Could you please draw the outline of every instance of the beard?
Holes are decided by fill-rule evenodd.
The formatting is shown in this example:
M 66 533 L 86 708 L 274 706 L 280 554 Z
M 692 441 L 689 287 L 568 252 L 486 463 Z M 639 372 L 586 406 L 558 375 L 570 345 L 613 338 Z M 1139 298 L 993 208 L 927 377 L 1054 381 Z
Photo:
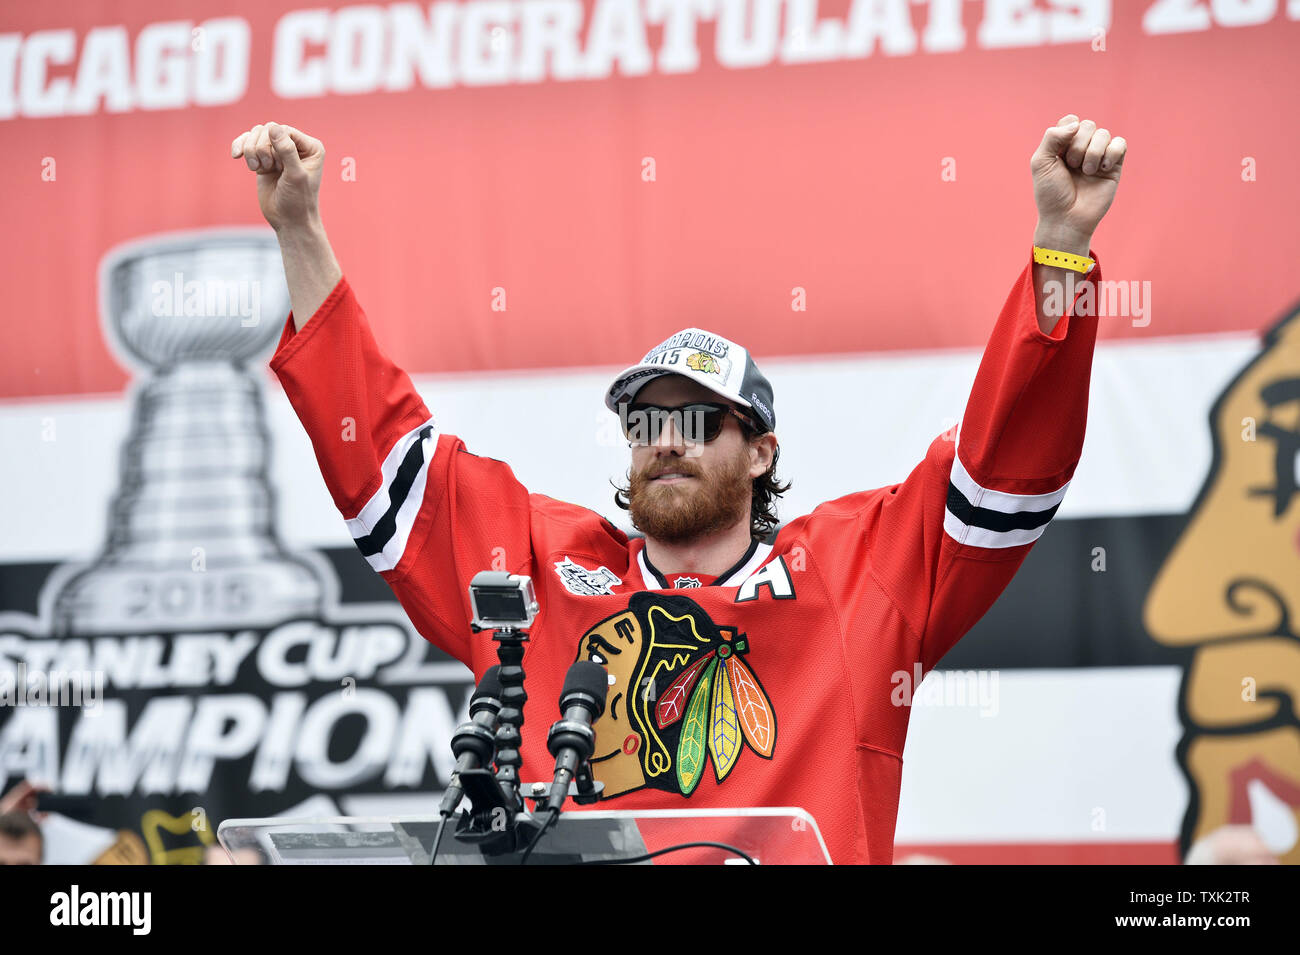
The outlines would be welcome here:
M 629 511 L 634 526 L 648 536 L 669 543 L 682 543 L 724 530 L 749 517 L 752 505 L 753 481 L 748 472 L 748 458 L 743 446 L 734 457 L 722 461 L 711 471 L 704 471 L 695 462 L 680 458 L 674 461 L 654 461 L 643 470 L 631 473 L 628 495 Z M 690 475 L 692 480 L 679 484 L 654 484 L 652 477 L 667 471 Z

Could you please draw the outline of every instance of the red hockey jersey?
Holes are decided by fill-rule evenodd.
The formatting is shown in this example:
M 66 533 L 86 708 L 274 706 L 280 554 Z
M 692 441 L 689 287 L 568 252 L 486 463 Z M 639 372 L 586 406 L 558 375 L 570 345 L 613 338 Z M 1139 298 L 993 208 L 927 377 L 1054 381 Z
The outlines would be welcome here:
M 1055 512 L 1073 475 L 1082 447 L 1097 318 L 1068 313 L 1048 336 L 1037 325 L 1031 263 L 1027 263 L 1002 309 L 983 357 L 956 441 L 943 434 L 902 484 L 849 494 L 783 525 L 772 544 L 755 543 L 733 568 L 711 582 L 676 576 L 671 584 L 646 558 L 644 547 L 591 510 L 527 492 L 504 462 L 472 454 L 458 437 L 443 433 L 406 375 L 385 356 L 345 278 L 299 333 L 290 316 L 271 364 L 310 437 L 326 483 L 362 554 L 391 586 L 419 632 L 481 676 L 497 660 L 491 634 L 471 634 L 468 583 L 482 569 L 502 569 L 532 577 L 541 607 L 524 658 L 528 690 L 521 780 L 550 780 L 553 763 L 545 745 L 565 672 L 574 659 L 595 659 L 612 675 L 606 711 L 598 722 L 594 774 L 605 786 L 602 809 L 801 807 L 812 814 L 836 863 L 891 863 L 909 707 L 901 688 L 914 678 L 914 663 L 929 671 L 995 601 Z M 1079 288 L 1101 278 L 1098 265 Z

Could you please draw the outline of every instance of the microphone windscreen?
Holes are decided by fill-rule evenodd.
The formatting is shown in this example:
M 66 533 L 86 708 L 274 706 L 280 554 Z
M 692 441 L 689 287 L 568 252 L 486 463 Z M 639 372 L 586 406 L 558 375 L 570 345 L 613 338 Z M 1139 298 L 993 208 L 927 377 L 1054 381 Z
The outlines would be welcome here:
M 571 665 L 567 672 L 560 699 L 560 708 L 562 712 L 570 705 L 570 697 L 574 694 L 582 694 L 595 700 L 597 705 L 596 718 L 603 714 L 609 683 L 609 675 L 604 667 L 591 661 L 578 661 Z
M 499 699 L 502 687 L 500 676 L 500 665 L 494 665 L 488 668 L 473 694 L 471 698 L 471 702 L 485 697 Z

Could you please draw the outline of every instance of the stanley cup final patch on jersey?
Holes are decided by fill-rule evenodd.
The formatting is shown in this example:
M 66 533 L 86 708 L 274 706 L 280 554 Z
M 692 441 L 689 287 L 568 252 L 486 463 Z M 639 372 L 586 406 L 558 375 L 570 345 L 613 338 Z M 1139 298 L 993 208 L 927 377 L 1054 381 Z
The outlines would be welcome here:
M 606 567 L 601 566 L 596 570 L 590 570 L 574 562 L 567 555 L 563 561 L 554 564 L 557 573 L 563 584 L 573 594 L 583 596 L 592 596 L 612 594 L 614 586 L 620 585 L 623 581 Z
M 944 531 L 959 543 L 982 548 L 1006 548 L 1032 543 L 1039 538 L 1063 501 L 1069 482 L 1053 492 L 1041 494 L 1018 494 L 988 489 L 975 482 L 962 463 L 959 454 L 954 454 L 944 520 Z

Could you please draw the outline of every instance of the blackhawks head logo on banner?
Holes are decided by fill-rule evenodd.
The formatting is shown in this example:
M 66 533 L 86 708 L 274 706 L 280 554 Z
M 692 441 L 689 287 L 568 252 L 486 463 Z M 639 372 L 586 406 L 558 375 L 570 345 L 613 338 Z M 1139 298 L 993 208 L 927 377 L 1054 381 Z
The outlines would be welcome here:
M 776 743 L 777 718 L 770 700 L 745 658 L 749 651 L 749 637 L 733 628 L 716 625 L 698 605 L 686 597 L 642 592 L 630 596 L 627 610 L 604 619 L 582 636 L 577 657 L 605 665 L 613 678 L 604 715 L 596 723 L 596 752 L 591 761 L 595 777 L 604 783 L 606 798 L 649 787 L 690 796 L 697 789 L 711 765 L 716 783 L 723 784 L 748 749 L 756 756 L 771 760 Z
M 1296 621 L 1300 614 L 1300 574 L 1295 573 L 1300 549 L 1300 309 L 1294 309 L 1265 334 L 1262 351 L 1226 386 L 1211 412 L 1214 454 L 1210 471 L 1180 535 L 1147 595 L 1143 621 L 1157 643 L 1189 650 L 1178 708 L 1184 732 L 1176 756 L 1191 786 L 1181 834 L 1181 851 L 1224 826 L 1251 826 L 1283 864 L 1300 864 L 1300 736 L 1295 707 L 1300 694 L 1300 671 Z

